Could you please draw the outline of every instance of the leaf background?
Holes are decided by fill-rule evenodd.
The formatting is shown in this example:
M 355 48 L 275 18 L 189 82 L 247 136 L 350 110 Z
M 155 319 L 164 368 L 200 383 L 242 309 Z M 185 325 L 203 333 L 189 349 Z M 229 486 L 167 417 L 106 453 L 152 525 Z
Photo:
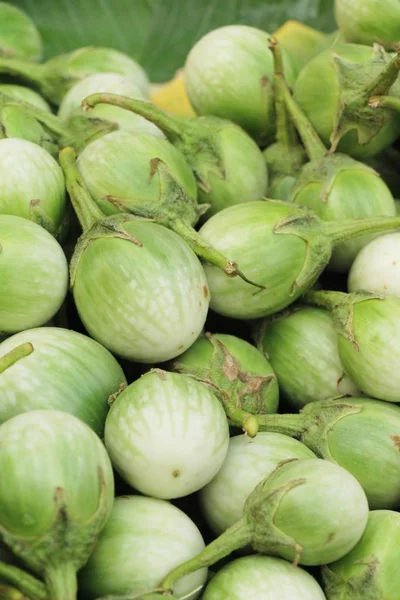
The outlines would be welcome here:
M 86 45 L 99 45 L 112 47 L 123 51 L 137 59 L 146 69 L 153 82 L 167 81 L 184 62 L 186 56 L 193 43 L 207 32 L 223 25 L 240 23 L 255 26 L 272 33 L 288 19 L 295 19 L 327 32 L 334 31 L 333 0 L 12 0 L 10 3 L 22 9 L 33 18 L 44 40 L 45 58 Z

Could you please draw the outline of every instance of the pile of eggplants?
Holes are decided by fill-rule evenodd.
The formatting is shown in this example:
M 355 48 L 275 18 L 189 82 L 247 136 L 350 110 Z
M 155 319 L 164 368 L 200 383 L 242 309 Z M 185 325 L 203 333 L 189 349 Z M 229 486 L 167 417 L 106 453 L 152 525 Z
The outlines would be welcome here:
M 275 35 L 247 25 L 224 25 L 205 34 L 189 49 L 181 77 L 194 116 L 183 116 L 157 105 L 147 73 L 139 62 L 109 45 L 81 47 L 43 60 L 43 39 L 29 16 L 11 4 L 0 1 L 0 597 L 6 600 L 265 600 L 399 600 L 400 537 L 400 151 L 400 9 L 395 0 L 335 0 L 336 34 L 329 36 L 290 21 Z

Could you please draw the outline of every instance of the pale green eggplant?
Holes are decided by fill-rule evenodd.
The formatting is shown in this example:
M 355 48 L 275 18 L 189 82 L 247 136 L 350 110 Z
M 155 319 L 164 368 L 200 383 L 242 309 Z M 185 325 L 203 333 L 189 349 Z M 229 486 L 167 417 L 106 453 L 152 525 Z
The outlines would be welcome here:
M 194 522 L 178 508 L 164 500 L 139 496 L 122 496 L 116 498 L 109 519 L 101 533 L 95 549 L 88 562 L 79 574 L 79 587 L 81 595 L 87 600 L 96 600 L 100 597 L 107 596 L 113 598 L 128 595 L 132 598 L 148 598 L 145 592 L 155 588 L 171 569 L 199 553 L 204 549 L 204 542 L 201 534 Z M 207 569 L 202 569 L 175 583 L 174 593 L 177 597 L 195 600 L 199 597 L 207 576 Z
M 171 499 L 185 496 L 199 490 L 212 480 L 221 467 L 228 451 L 229 429 L 225 413 L 219 401 L 208 387 L 188 376 L 155 369 L 147 373 L 126 388 L 113 403 L 107 417 L 105 429 L 105 444 L 115 468 L 125 481 L 143 494 L 164 499 Z
M 105 420 L 108 412 L 108 400 L 126 384 L 126 379 L 120 366 L 111 353 L 93 339 L 74 331 L 56 327 L 42 327 L 21 332 L 0 343 L 0 423 L 22 412 L 37 409 L 53 409 L 68 412 L 79 418 L 92 428 L 99 436 L 103 436 Z
M 196 178 L 199 202 L 209 205 L 203 220 L 225 208 L 234 204 L 258 199 L 264 196 L 267 190 L 268 178 L 267 168 L 261 152 L 254 141 L 239 127 L 230 121 L 216 117 L 180 118 L 166 113 L 151 103 L 112 94 L 93 94 L 84 100 L 84 107 L 91 109 L 89 114 L 97 114 L 99 108 L 119 110 L 127 109 L 139 118 L 147 119 L 165 133 L 168 140 L 184 155 Z
M 242 428 L 252 437 L 257 433 L 257 422 L 252 415 L 259 413 L 273 413 L 277 411 L 279 400 L 279 390 L 275 374 L 271 366 L 259 351 L 246 341 L 234 336 L 223 334 L 206 334 L 199 337 L 189 349 L 175 360 L 172 366 L 174 371 L 188 375 L 210 387 L 221 402 L 232 424 Z
M 42 227 L 32 221 L 17 216 L 1 214 L 0 219 L 0 277 L 2 292 L 0 299 L 0 332 L 8 334 L 43 325 L 56 314 L 63 302 L 67 293 L 68 285 L 68 267 L 66 258 L 61 247 L 51 234 Z
M 73 416 L 62 412 L 50 410 L 34 410 L 17 416 L 0 425 L 0 466 L 2 477 L 0 488 L 0 537 L 28 567 L 32 571 L 44 579 L 51 600 L 75 600 L 77 596 L 77 582 L 76 573 L 87 561 L 112 509 L 114 490 L 113 474 L 110 461 L 102 442 L 88 426 Z
M 268 45 L 269 34 L 263 30 L 243 25 L 227 25 L 213 30 L 202 37 L 192 48 L 187 57 L 184 69 L 185 86 L 192 106 L 199 115 L 211 115 L 231 120 L 244 128 L 261 146 L 273 140 L 275 128 L 274 120 L 273 57 Z M 295 78 L 295 71 L 287 54 L 283 51 L 283 59 L 288 80 L 292 84 Z
M 256 327 L 257 346 L 270 362 L 277 376 L 280 392 L 289 404 L 298 409 L 311 402 L 328 399 L 334 396 L 343 395 L 358 396 L 360 392 L 356 385 L 345 373 L 339 357 L 337 346 L 337 334 L 333 320 L 329 312 L 321 308 L 298 305 L 294 306 L 265 320 Z
M 398 512 L 383 510 L 370 511 L 366 529 L 363 535 L 353 550 L 340 560 L 324 567 L 322 572 L 327 600 L 344 600 L 348 598 L 352 600 L 398 600 L 400 593 L 400 584 L 398 570 L 400 555 L 400 516 Z
M 400 355 L 399 351 L 400 337 L 400 299 L 393 297 L 385 297 L 366 292 L 348 294 L 337 292 L 316 291 L 307 293 L 306 298 L 309 303 L 325 307 L 331 311 L 339 335 L 338 340 L 339 357 L 345 371 L 362 391 L 371 397 L 392 402 L 400 402 Z
M 231 437 L 227 455 L 221 468 L 211 482 L 199 491 L 199 501 L 202 512 L 208 524 L 217 536 L 241 519 L 246 500 L 257 484 L 271 474 L 282 461 L 297 458 L 310 458 L 315 457 L 314 453 L 305 445 L 287 435 L 269 432 L 259 432 L 254 439 L 244 434 Z

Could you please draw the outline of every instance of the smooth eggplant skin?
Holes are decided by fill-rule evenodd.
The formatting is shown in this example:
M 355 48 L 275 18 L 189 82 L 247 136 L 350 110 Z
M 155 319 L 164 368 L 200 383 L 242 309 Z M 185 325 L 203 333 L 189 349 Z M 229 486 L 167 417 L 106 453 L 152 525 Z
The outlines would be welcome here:
M 309 119 L 326 146 L 330 147 L 330 141 L 341 100 L 341 91 L 340 74 L 335 63 L 336 57 L 350 63 L 356 68 L 358 64 L 362 65 L 370 60 L 372 56 L 372 47 L 355 44 L 341 44 L 319 54 L 306 64 L 297 78 L 293 86 L 294 97 Z M 360 144 L 357 139 L 357 132 L 353 130 L 345 134 L 340 141 L 337 150 L 357 158 L 367 158 L 375 155 L 389 146 L 398 137 L 400 130 L 400 117 L 393 113 L 393 118 L 382 126 L 379 132 L 371 141 L 364 145 Z M 371 81 L 380 74 L 384 65 L 380 62 L 371 67 Z
M 376 216 L 396 216 L 396 210 L 393 197 L 388 187 L 375 171 L 369 169 L 363 164 L 356 161 L 352 164 L 346 156 L 346 162 L 341 169 L 340 164 L 341 155 L 337 155 L 333 164 L 337 163 L 338 171 L 331 183 L 330 189 L 325 198 L 327 181 L 314 182 L 310 176 L 310 182 L 299 188 L 295 186 L 291 200 L 297 204 L 311 208 L 322 220 L 331 221 L 354 218 L 362 218 Z M 328 269 L 335 271 L 347 273 L 359 252 L 372 238 L 371 236 L 363 236 L 356 239 L 341 243 L 334 247 Z M 332 164 L 334 157 L 329 157 L 328 162 Z M 326 160 L 324 158 L 321 162 L 321 168 Z M 308 167 L 303 168 L 303 176 Z
M 113 404 L 107 417 L 105 431 L 105 443 L 114 467 L 128 484 L 144 494 L 164 499 L 183 497 L 200 489 L 214 477 L 221 467 L 228 451 L 229 429 L 224 409 L 208 387 L 188 376 L 153 369 L 125 389 Z
M 223 178 L 219 173 L 213 173 L 208 164 L 205 164 L 204 177 L 209 184 L 210 190 L 205 190 L 198 186 L 198 202 L 211 205 L 203 217 L 207 219 L 218 212 L 234 204 L 258 200 L 266 195 L 268 184 L 268 173 L 267 166 L 262 153 L 253 139 L 249 136 L 239 127 L 231 125 L 222 127 L 215 136 L 215 141 L 220 152 L 225 173 Z M 202 168 L 198 168 L 199 174 L 203 176 Z
M 87 539 L 92 540 L 94 523 L 90 523 L 91 518 L 99 519 L 97 526 L 101 529 L 111 511 L 114 497 L 114 481 L 111 463 L 103 444 L 97 435 L 85 424 L 75 417 L 60 411 L 46 410 L 34 410 L 17 416 L 0 425 L 0 470 L 2 474 L 2 481 L 8 484 L 0 486 L 0 526 L 8 544 L 13 539 L 13 550 L 36 572 L 43 575 L 54 564 L 65 561 L 72 562 L 76 570 L 86 562 L 91 550 L 87 545 Z M 65 523 L 61 532 L 59 523 L 61 506 L 57 502 L 61 502 L 60 493 L 65 507 Z M 72 535 L 75 542 L 73 546 L 66 541 Z M 100 502 L 103 507 L 99 512 Z
M 68 287 L 68 267 L 65 255 L 61 247 L 51 234 L 38 225 L 26 219 L 11 215 L 0 215 L 0 280 L 3 291 L 0 298 L 0 332 L 7 333 L 13 333 L 42 325 L 52 318 L 59 309 L 66 295 Z
M 134 496 L 122 496 L 115 499 L 113 509 L 94 551 L 87 564 L 80 573 L 79 586 L 82 597 L 86 600 L 94 600 L 105 595 L 130 593 L 139 594 L 157 587 L 165 576 L 175 567 L 196 555 L 203 550 L 205 545 L 200 532 L 192 520 L 178 508 L 167 501 L 148 497 Z M 201 569 L 178 580 L 174 586 L 173 593 L 180 598 L 188 596 L 192 600 L 198 598 L 207 576 L 207 569 Z
M 131 112 L 118 107 L 103 104 L 95 107 L 89 113 L 85 113 L 81 107 L 82 101 L 88 96 L 95 93 L 106 92 L 110 92 L 127 97 L 137 98 L 145 100 L 147 97 L 142 91 L 136 81 L 135 77 L 113 73 L 95 73 L 84 78 L 75 83 L 64 96 L 59 107 L 58 115 L 61 119 L 65 120 L 79 113 L 85 114 L 91 118 L 101 118 L 118 124 L 120 129 L 149 133 L 163 138 L 164 134 L 154 125 L 142 117 Z
M 372 510 L 369 515 L 367 526 L 365 532 L 353 550 L 340 560 L 331 564 L 323 569 L 324 588 L 328 600 L 338 600 L 349 597 L 359 600 L 363 600 L 368 597 L 389 600 L 397 600 L 400 596 L 400 583 L 398 566 L 400 557 L 400 516 L 398 512 L 386 510 Z
M 56 229 L 60 226 L 66 216 L 67 203 L 64 178 L 61 168 L 56 161 L 47 151 L 31 141 L 15 138 L 5 138 L 0 140 L 0 214 L 7 214 L 32 219 L 31 201 L 39 201 L 38 206 L 51 221 Z
M 387 297 L 382 299 L 377 298 L 364 300 L 354 305 L 353 326 L 355 340 L 359 348 L 357 349 L 351 341 L 340 334 L 338 344 L 340 358 L 346 372 L 364 393 L 371 397 L 392 402 L 400 402 L 400 300 L 393 297 Z
M 272 366 L 278 378 L 279 388 L 282 394 L 291 405 L 298 409 L 311 402 L 328 399 L 335 396 L 343 395 L 358 396 L 360 392 L 355 384 L 345 372 L 339 358 L 338 349 L 338 337 L 332 317 L 327 310 L 315 307 L 297 306 L 297 307 L 277 315 L 266 321 L 260 334 L 258 348 L 264 352 Z
M 217 536 L 234 524 L 242 517 L 245 501 L 258 483 L 271 474 L 281 461 L 298 458 L 311 458 L 315 457 L 314 453 L 302 443 L 285 435 L 275 433 L 259 432 L 253 440 L 246 435 L 238 435 L 230 439 L 228 453 L 221 468 L 212 481 L 199 492 L 199 500 L 202 511 L 208 524 Z
M 268 477 L 263 490 L 275 490 L 281 486 L 288 485 L 288 489 L 281 499 L 273 517 L 274 526 L 292 539 L 301 547 L 299 565 L 324 565 L 339 559 L 349 552 L 359 540 L 366 527 L 369 509 L 367 499 L 362 488 L 354 476 L 338 465 L 321 459 L 307 458 L 293 461 L 282 465 Z M 287 560 L 293 560 L 295 553 L 294 549 L 286 543 L 276 548 L 276 554 Z M 297 485 L 292 485 L 296 481 L 301 482 Z
M 136 362 L 153 363 L 169 360 L 184 352 L 196 339 L 204 326 L 209 306 L 209 291 L 204 271 L 196 255 L 178 235 L 160 225 L 151 222 L 132 220 L 124 223 L 125 230 L 140 241 L 142 246 L 125 239 L 103 237 L 92 240 L 80 257 L 73 286 L 73 293 L 78 312 L 89 334 L 115 354 Z
M 348 292 L 358 292 L 367 290 L 385 296 L 393 296 L 400 299 L 400 233 L 396 232 L 387 234 L 373 240 L 360 251 L 355 260 L 349 273 L 348 280 Z
M 161 139 L 153 135 L 144 133 L 138 134 L 126 131 L 117 131 L 108 134 L 88 145 L 79 156 L 77 162 L 78 168 L 90 194 L 104 213 L 108 215 L 117 213 L 119 209 L 103 198 L 108 195 L 114 196 L 122 200 L 135 210 L 135 200 L 148 203 L 150 210 L 153 205 L 158 203 L 162 194 L 162 183 L 158 171 L 152 173 L 151 159 L 159 158 L 165 164 L 169 172 L 176 180 L 186 194 L 194 200 L 197 196 L 197 188 L 194 176 L 182 153 L 166 140 Z
M 43 327 L 18 333 L 0 344 L 0 358 L 21 344 L 31 343 L 34 351 L 28 356 L 19 360 L 0 374 L 0 424 L 20 413 L 38 409 L 53 409 L 68 412 L 79 418 L 92 428 L 99 436 L 103 436 L 105 420 L 109 409 L 108 402 L 110 395 L 117 393 L 121 385 L 126 384 L 126 378 L 120 366 L 111 353 L 93 339 L 71 330 L 53 327 Z
M 370 45 L 377 43 L 382 44 L 389 48 L 393 48 L 400 38 L 400 5 L 398 0 L 385 0 L 385 3 L 380 0 L 335 0 L 335 16 L 336 22 L 348 42 Z
M 208 585 L 203 596 L 203 600 L 253 600 L 309 600 L 325 600 L 324 593 L 315 579 L 306 571 L 299 567 L 294 567 L 288 562 L 279 558 L 257 555 L 259 556 L 247 556 L 232 561 L 217 572 Z
M 302 293 L 301 288 L 292 293 L 293 284 L 300 273 L 305 261 L 307 250 L 307 242 L 293 234 L 276 234 L 272 231 L 276 223 L 290 214 L 290 205 L 277 202 L 256 201 L 233 206 L 215 215 L 205 223 L 200 230 L 201 236 L 231 259 L 237 261 L 247 278 L 266 287 L 260 290 L 238 278 L 228 278 L 214 266 L 204 265 L 211 293 L 210 307 L 216 312 L 225 316 L 241 319 L 253 319 L 273 314 L 296 300 Z
M 201 38 L 190 50 L 184 68 L 185 86 L 191 103 L 198 115 L 211 115 L 228 119 L 243 127 L 257 142 L 263 145 L 274 138 L 274 97 L 272 85 L 273 73 L 273 56 L 268 46 L 269 33 L 256 28 L 242 25 L 230 25 L 215 29 Z M 282 51 L 284 60 L 285 74 L 290 84 L 295 80 L 294 70 L 286 53 Z

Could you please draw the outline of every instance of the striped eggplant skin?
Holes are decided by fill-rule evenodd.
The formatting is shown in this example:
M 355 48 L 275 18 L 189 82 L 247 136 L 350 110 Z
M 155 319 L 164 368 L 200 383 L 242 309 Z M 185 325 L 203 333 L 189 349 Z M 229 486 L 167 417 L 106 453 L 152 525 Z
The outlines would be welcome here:
M 59 228 L 66 216 L 67 204 L 64 177 L 61 169 L 57 162 L 47 151 L 31 141 L 15 138 L 5 138 L 0 140 L 0 214 L 8 214 L 35 220 L 38 209 L 51 222 L 55 230 Z
M 214 478 L 221 467 L 228 451 L 229 429 L 224 410 L 215 396 L 208 387 L 186 375 L 171 373 L 155 369 L 146 374 L 125 389 L 112 405 L 107 417 L 105 429 L 105 443 L 114 467 L 126 482 L 143 494 L 163 499 L 183 497 L 200 489 Z
M 218 313 L 227 316 L 240 319 L 253 319 L 272 314 L 296 300 L 302 293 L 301 288 L 292 294 L 293 285 L 303 267 L 307 252 L 307 242 L 295 235 L 276 235 L 273 230 L 276 223 L 290 214 L 292 205 L 278 202 L 255 201 L 236 205 L 228 208 L 211 217 L 200 230 L 200 234 L 206 241 L 238 263 L 242 270 L 250 280 L 265 286 L 264 290 L 257 290 L 251 285 L 238 278 L 229 278 L 213 266 L 204 265 L 211 293 L 210 307 Z
M 116 237 L 98 237 L 89 242 L 82 253 L 77 264 L 73 287 L 73 294 L 79 315 L 90 335 L 115 354 L 137 362 L 152 363 L 170 360 L 183 352 L 196 340 L 204 325 L 207 315 L 210 295 L 204 271 L 196 255 L 177 234 L 158 224 L 141 220 L 129 220 L 124 222 L 124 229 L 138 240 L 140 244 Z
M 131 495 L 115 498 L 113 509 L 94 551 L 87 564 L 80 573 L 79 588 L 85 600 L 94 600 L 109 594 L 139 594 L 157 587 L 162 580 L 172 569 L 201 552 L 205 546 L 202 536 L 194 522 L 181 510 L 165 500 Z M 177 581 L 173 588 L 173 592 L 176 597 L 194 600 L 199 597 L 207 576 L 207 569 L 203 568 Z
M 11 215 L 0 215 L 0 281 L 3 292 L 0 297 L 0 332 L 7 333 L 13 333 L 42 325 L 52 318 L 59 309 L 66 295 L 68 287 L 68 265 L 62 248 L 50 233 L 38 225 L 26 219 Z
M 367 298 L 348 307 L 352 312 L 352 328 L 354 340 L 347 339 L 345 334 L 339 335 L 338 347 L 341 361 L 346 372 L 364 393 L 374 398 L 391 402 L 400 402 L 400 299 L 393 297 Z
M 268 46 L 269 33 L 256 28 L 243 25 L 230 25 L 215 29 L 202 37 L 192 48 L 188 55 L 184 69 L 185 86 L 191 103 L 198 115 L 211 115 L 231 120 L 242 127 L 262 146 L 273 140 L 274 131 L 274 96 L 272 84 L 273 72 L 273 56 Z M 286 76 L 290 84 L 295 80 L 294 70 L 286 52 L 282 51 Z
M 32 353 L 16 362 L 0 374 L 0 424 L 20 413 L 38 409 L 53 409 L 71 413 L 89 425 L 99 436 L 103 436 L 105 420 L 109 409 L 108 398 L 126 384 L 126 378 L 120 366 L 111 353 L 93 339 L 71 330 L 53 327 L 44 327 L 20 332 L 0 344 L 0 367 L 2 357 L 21 344 L 30 343 L 33 347 Z
M 0 2 L 0 55 L 32 61 L 39 61 L 42 57 L 43 48 L 41 38 L 38 30 L 33 22 L 26 13 L 11 4 L 7 2 Z
M 370 45 L 377 43 L 384 45 L 389 48 L 394 48 L 400 37 L 400 5 L 398 0 L 387 0 L 383 3 L 379 0 L 335 0 L 335 19 L 341 31 L 348 42 Z
M 385 183 L 375 171 L 364 164 L 344 155 L 336 154 L 308 164 L 303 168 L 300 176 L 293 188 L 290 200 L 299 205 L 309 207 L 322 219 L 327 221 L 378 216 L 396 216 L 396 210 L 393 196 Z M 334 247 L 331 259 L 327 268 L 330 270 L 347 273 L 360 250 L 371 240 L 373 236 L 363 236 L 359 238 L 341 243 Z
M 271 474 L 282 461 L 298 458 L 311 458 L 315 457 L 314 453 L 302 443 L 285 435 L 275 433 L 259 432 L 256 437 L 252 439 L 243 434 L 230 438 L 229 449 L 224 462 L 216 477 L 199 492 L 199 499 L 201 510 L 213 532 L 218 536 L 238 521 L 243 515 L 243 509 L 247 498 L 258 483 Z
M 400 556 L 400 516 L 398 512 L 386 510 L 374 510 L 370 512 L 367 526 L 365 532 L 353 550 L 340 560 L 324 567 L 322 572 L 327 600 L 341 600 L 347 598 L 354 600 L 367 600 L 372 599 L 397 600 L 400 596 L 400 584 L 398 567 Z
M 111 511 L 114 498 L 114 483 L 112 467 L 105 448 L 98 436 L 85 424 L 75 417 L 60 411 L 46 410 L 34 410 L 17 416 L 0 425 L 0 468 L 3 483 L 0 487 L 0 533 L 3 539 L 24 562 L 36 573 L 42 576 L 47 584 L 51 597 L 57 600 L 76 598 L 76 571 L 85 564 Z
M 259 600 L 298 600 L 325 600 L 324 593 L 315 579 L 306 571 L 299 567 L 294 568 L 289 562 L 276 557 L 256 555 L 243 557 L 232 561 L 217 572 L 208 585 L 203 596 L 203 600 Z
M 122 200 L 135 212 L 135 201 L 148 204 L 150 208 L 158 203 L 163 192 L 163 182 L 157 170 L 153 173 L 151 161 L 156 158 L 160 159 L 166 166 L 170 175 L 174 178 L 186 195 L 195 200 L 197 196 L 197 188 L 194 176 L 182 153 L 166 140 L 147 133 L 135 133 L 127 131 L 117 131 L 108 134 L 89 144 L 80 154 L 77 161 L 77 166 L 90 194 L 105 215 L 118 213 L 119 209 L 103 197 L 110 195 Z
M 300 409 L 308 403 L 341 395 L 358 396 L 360 392 L 356 385 L 344 371 L 338 352 L 338 337 L 332 317 L 328 311 L 320 307 L 295 306 L 264 321 L 258 333 L 258 347 L 267 357 L 277 375 L 280 392 L 293 407 Z
M 265 481 L 259 484 L 246 501 L 244 512 L 254 522 L 253 549 L 267 553 L 271 552 L 287 560 L 292 561 L 297 558 L 300 565 L 313 566 L 327 564 L 345 556 L 358 542 L 366 527 L 369 510 L 367 499 L 362 488 L 354 476 L 338 465 L 318 458 L 304 458 L 281 464 Z M 272 535 L 266 535 L 265 519 Z
M 136 82 L 135 77 L 113 73 L 102 72 L 90 75 L 76 82 L 65 95 L 62 100 L 59 108 L 58 115 L 64 121 L 77 114 L 85 114 L 81 106 L 82 101 L 88 96 L 95 93 L 106 92 L 110 92 L 121 95 L 126 97 L 137 98 L 145 100 L 147 97 Z M 142 117 L 122 108 L 101 104 L 92 109 L 88 115 L 91 118 L 101 118 L 118 124 L 120 129 L 149 133 L 164 138 L 164 135 L 159 128 Z

